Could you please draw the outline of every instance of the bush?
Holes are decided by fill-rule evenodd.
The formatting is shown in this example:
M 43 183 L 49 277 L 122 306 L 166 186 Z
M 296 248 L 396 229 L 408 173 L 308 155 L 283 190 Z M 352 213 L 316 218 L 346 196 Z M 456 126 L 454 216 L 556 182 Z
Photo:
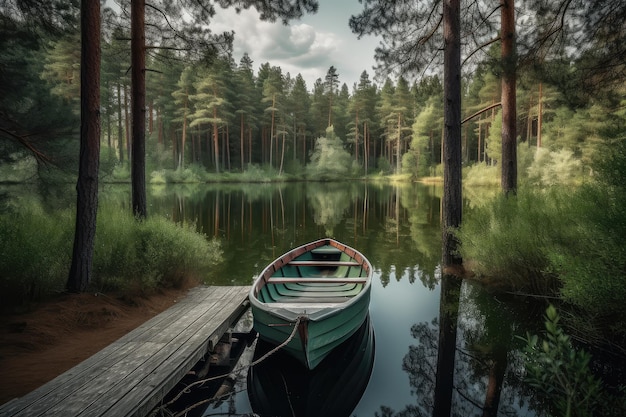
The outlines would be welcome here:
M 495 186 L 500 184 L 500 171 L 499 167 L 487 165 L 484 161 L 483 163 L 474 164 L 464 169 L 463 176 L 463 185 L 468 187 L 473 186 Z
M 527 334 L 526 338 L 521 338 L 525 343 L 525 355 L 526 381 L 535 388 L 548 404 L 551 415 L 567 417 L 581 417 L 598 415 L 609 416 L 622 416 L 626 400 L 623 394 L 619 397 L 612 395 L 605 390 L 600 379 L 593 374 L 590 367 L 591 355 L 582 349 L 576 349 L 573 345 L 570 338 L 562 329 L 559 324 L 560 318 L 554 306 L 549 306 L 546 313 L 545 324 L 545 337 L 541 339 L 536 335 Z
M 541 186 L 549 186 L 557 184 L 570 184 L 576 182 L 581 178 L 582 170 L 582 164 L 580 160 L 575 158 L 573 152 L 567 149 L 562 149 L 558 151 L 551 151 L 545 148 L 538 148 L 536 152 L 534 159 L 527 171 L 529 180 L 534 183 Z
M 14 213 L 0 217 L 0 300 L 4 307 L 11 307 L 40 299 L 52 292 L 65 290 L 71 259 L 71 247 L 73 240 L 73 218 L 67 213 L 63 213 L 51 215 L 46 213 L 38 206 L 32 205 L 27 208 L 22 207 Z
M 149 293 L 159 288 L 181 286 L 185 280 L 200 280 L 203 272 L 220 260 L 221 250 L 217 241 L 208 241 L 205 236 L 194 231 L 191 225 L 177 225 L 166 219 L 158 217 L 151 217 L 138 223 L 130 214 L 113 210 L 105 210 L 98 218 L 96 238 L 96 250 L 94 256 L 94 284 L 102 289 Z
M 181 286 L 185 281 L 199 281 L 208 268 L 220 260 L 221 252 L 218 241 L 208 241 L 204 235 L 195 232 L 192 225 L 177 225 L 163 218 L 153 217 L 138 223 L 130 213 L 105 207 L 99 210 L 93 264 L 92 290 L 111 290 L 146 294 L 161 288 Z M 0 217 L 0 300 L 4 308 L 12 308 L 21 304 L 44 299 L 52 293 L 65 291 L 71 260 L 75 213 L 71 210 L 50 214 L 34 206 Z
M 495 281 L 512 289 L 531 291 L 537 294 L 560 295 L 565 301 L 578 307 L 586 315 L 594 318 L 592 325 L 613 337 L 626 337 L 626 306 L 623 302 L 626 297 L 626 246 L 622 243 L 626 232 L 626 208 L 622 203 L 626 198 L 626 194 L 614 187 L 595 184 L 582 186 L 573 190 L 562 187 L 533 192 L 522 190 L 515 196 L 498 196 L 485 205 L 470 208 L 457 235 L 461 242 L 459 251 L 468 265 L 479 276 L 491 282 Z
M 461 243 L 459 250 L 464 260 L 470 262 L 472 270 L 480 277 L 495 279 L 510 288 L 543 294 L 554 292 L 554 274 L 551 270 L 548 253 L 554 245 L 568 240 L 569 220 L 563 215 L 565 194 L 554 190 L 548 190 L 540 195 L 522 190 L 515 196 L 506 197 L 500 194 L 484 206 L 477 206 L 468 211 L 463 223 L 457 233 Z

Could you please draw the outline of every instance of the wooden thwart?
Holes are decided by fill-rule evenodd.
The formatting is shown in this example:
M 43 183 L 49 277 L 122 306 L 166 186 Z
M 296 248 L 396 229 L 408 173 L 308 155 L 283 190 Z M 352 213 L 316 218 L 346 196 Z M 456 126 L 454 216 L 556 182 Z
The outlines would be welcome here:
M 31 393 L 0 406 L 0 416 L 33 416 L 52 415 L 75 416 L 146 416 L 203 356 L 216 345 L 223 334 L 235 323 L 248 307 L 247 299 L 249 287 L 196 287 L 187 296 L 176 304 L 81 363 Z
M 272 277 L 266 282 L 275 284 L 282 283 L 301 283 L 305 284 L 312 283 L 331 283 L 335 284 L 358 283 L 364 283 L 367 281 L 367 277 L 357 278 L 343 278 L 311 277 Z
M 325 260 L 321 261 L 290 261 L 288 265 L 297 266 L 318 266 L 323 267 L 328 266 L 326 267 L 347 266 L 361 266 L 361 264 L 357 262 L 345 261 L 328 261 Z

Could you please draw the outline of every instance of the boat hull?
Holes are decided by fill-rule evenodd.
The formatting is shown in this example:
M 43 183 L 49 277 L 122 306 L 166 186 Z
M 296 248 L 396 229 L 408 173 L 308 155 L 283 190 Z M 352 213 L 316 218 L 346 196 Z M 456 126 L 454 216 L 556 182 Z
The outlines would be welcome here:
M 361 254 L 331 239 L 324 239 L 310 244 L 321 253 L 338 251 L 342 254 L 330 254 L 338 258 L 319 261 L 311 260 L 310 249 L 305 250 L 301 247 L 287 253 L 270 265 L 260 276 L 251 291 L 250 297 L 255 329 L 262 339 L 283 349 L 309 369 L 317 367 L 331 351 L 350 337 L 360 328 L 368 315 L 371 289 L 371 265 Z M 288 277 L 296 274 L 292 265 L 298 265 L 298 277 Z M 345 255 L 346 248 L 350 254 Z

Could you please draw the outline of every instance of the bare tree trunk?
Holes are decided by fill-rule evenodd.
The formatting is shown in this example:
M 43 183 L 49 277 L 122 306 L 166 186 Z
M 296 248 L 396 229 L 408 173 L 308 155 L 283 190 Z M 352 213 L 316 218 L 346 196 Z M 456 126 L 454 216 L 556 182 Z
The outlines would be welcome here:
M 244 140 L 245 133 L 244 124 L 244 113 L 242 112 L 240 116 L 240 160 L 242 173 L 244 170 L 245 157 Z
M 459 265 L 463 262 L 457 252 L 458 241 L 453 234 L 454 229 L 460 226 L 462 217 L 461 146 L 461 78 L 460 47 L 460 0 L 445 0 L 443 20 L 444 28 L 444 138 L 443 145 L 444 187 L 442 205 L 442 216 L 443 266 Z
M 213 148 L 216 173 L 220 173 L 219 162 L 219 134 L 218 125 L 216 121 L 217 119 L 217 107 L 213 106 L 213 120 L 214 118 L 213 127 L 213 140 L 214 150 Z
M 358 165 L 359 157 L 359 126 L 358 107 L 356 111 L 355 124 L 355 159 Z
M 124 157 L 124 147 L 125 141 L 124 134 L 124 130 L 122 126 L 123 121 L 122 112 L 122 99 L 121 94 L 122 96 L 121 82 L 118 82 L 117 85 L 118 113 L 118 146 L 120 162 L 123 163 L 125 158 Z
M 366 122 L 364 123 L 363 124 L 363 164 L 365 167 L 365 175 L 367 175 L 367 170 L 368 168 L 370 147 L 369 146 L 369 133 L 367 129 L 367 122 Z
M 188 122 L 187 118 L 188 106 L 188 102 L 187 98 L 188 96 L 188 92 L 186 88 L 185 93 L 184 108 L 183 121 L 181 141 L 181 148 L 179 154 L 179 162 L 178 166 L 180 169 L 184 169 L 185 157 L 185 151 L 187 135 L 187 128 Z
M 501 185 L 505 194 L 516 193 L 517 187 L 517 170 L 516 137 L 517 133 L 516 124 L 516 65 L 514 0 L 501 0 L 501 37 L 502 45 L 501 56 L 503 64 L 502 87 L 502 157 L 501 166 L 502 172 Z
M 273 150 L 274 137 L 275 117 L 275 109 L 274 111 L 276 104 L 276 94 L 274 94 L 273 97 L 272 104 L 271 125 L 270 137 L 269 156 L 269 164 L 271 169 L 272 167 L 272 156 L 274 151 Z
M 123 91 L 124 91 L 124 111 L 125 119 L 124 117 L 125 129 L 125 149 L 128 161 L 130 162 L 132 160 L 131 155 L 131 143 L 130 130 L 131 132 L 130 126 L 129 103 L 129 98 L 128 89 L 125 84 Z
M 131 77 L 131 88 L 132 136 L 132 163 L 131 167 L 132 199 L 133 214 L 139 219 L 144 219 L 147 215 L 145 172 L 145 140 L 146 128 L 145 124 L 146 118 L 145 89 L 145 0 L 131 0 L 131 58 L 132 62 Z
M 538 149 L 542 147 L 542 136 L 541 132 L 542 132 L 543 109 L 543 92 L 542 83 L 540 83 L 539 86 L 538 110 L 537 135 L 537 147 Z
M 401 133 L 402 117 L 400 111 L 398 114 L 397 128 L 398 136 L 397 142 L 396 157 L 397 160 L 396 163 L 396 174 L 400 174 L 401 172 Z
M 75 231 L 71 266 L 66 287 L 69 292 L 82 292 L 86 291 L 91 280 L 98 204 L 98 182 L 100 143 L 100 70 L 101 60 L 100 37 L 100 2 L 96 0 L 81 0 L 81 124 L 79 166 L 78 180 L 76 185 L 77 195 L 77 205 Z

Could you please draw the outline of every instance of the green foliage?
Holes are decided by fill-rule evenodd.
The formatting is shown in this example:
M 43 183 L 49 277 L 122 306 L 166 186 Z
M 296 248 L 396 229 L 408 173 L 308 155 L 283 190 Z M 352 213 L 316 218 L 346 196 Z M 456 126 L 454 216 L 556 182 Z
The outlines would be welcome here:
M 130 170 L 130 163 L 124 163 L 122 164 L 118 164 L 113 168 L 111 177 L 114 182 L 129 182 L 131 173 Z
M 314 150 L 311 156 L 311 162 L 308 167 L 308 174 L 312 179 L 326 180 L 343 178 L 350 173 L 352 163 L 352 159 L 348 151 L 345 150 L 342 141 L 334 134 L 334 130 L 331 125 L 326 131 L 326 136 L 317 139 Z
M 94 276 L 91 284 L 94 289 L 149 292 L 161 287 L 177 287 L 187 280 L 201 279 L 203 273 L 220 259 L 221 251 L 217 242 L 207 240 L 205 236 L 195 232 L 192 225 L 177 225 L 163 218 L 154 217 L 138 223 L 131 214 L 106 208 L 99 210 L 93 268 Z M 19 303 L 24 303 L 45 298 L 53 292 L 64 292 L 69 270 L 74 229 L 74 214 L 70 209 L 52 214 L 44 212 L 35 203 L 0 217 L 0 301 L 4 307 L 12 307 Z
M 4 157 L 7 163 L 0 164 L 0 176 L 3 182 L 28 182 L 36 177 L 37 169 L 37 164 L 35 158 L 30 155 L 27 155 L 21 152 L 13 152 L 7 153 Z
M 377 163 L 376 165 L 381 175 L 386 175 L 391 173 L 392 172 L 392 168 L 390 163 L 388 159 L 382 156 L 377 159 Z
M 457 234 L 461 242 L 459 250 L 463 258 L 472 263 L 472 268 L 478 275 L 491 278 L 496 277 L 510 287 L 543 293 L 550 292 L 553 287 L 553 278 L 549 271 L 549 251 L 569 242 L 571 226 L 569 217 L 563 214 L 569 194 L 555 190 L 547 190 L 540 194 L 521 189 L 517 196 L 506 197 L 499 195 L 487 203 L 468 210 L 463 223 Z
M 580 180 L 582 173 L 582 164 L 580 160 L 575 158 L 573 152 L 566 148 L 556 151 L 551 151 L 545 148 L 537 148 L 534 159 L 527 171 L 529 180 L 533 183 L 540 186 L 550 186 L 558 184 L 570 184 Z
M 113 210 L 106 210 L 98 216 L 98 222 L 94 260 L 94 286 L 104 289 L 112 290 L 150 292 L 162 287 L 178 287 L 187 279 L 201 279 L 202 273 L 221 258 L 221 251 L 216 241 L 208 241 L 205 236 L 195 232 L 192 225 L 177 225 L 166 219 L 158 217 L 151 217 L 139 223 L 130 214 Z
M 441 118 L 440 109 L 436 109 L 433 102 L 429 101 L 425 108 L 418 115 L 412 127 L 412 136 L 409 151 L 404 154 L 402 164 L 403 172 L 410 173 L 416 178 L 421 177 L 428 176 L 432 159 L 431 141 L 434 136 L 439 137 L 441 127 L 440 120 Z
M 626 192 L 623 185 L 626 178 L 620 180 L 618 172 L 622 162 L 620 147 L 613 147 L 615 169 L 605 168 L 616 175 L 605 182 L 586 184 L 575 189 L 562 187 L 533 191 L 521 189 L 517 196 L 499 196 L 482 205 L 471 206 L 458 233 L 461 254 L 479 276 L 495 279 L 513 288 L 531 290 L 541 294 L 554 292 L 555 288 L 552 284 L 557 279 L 559 295 L 567 302 L 580 308 L 584 315 L 591 317 L 589 328 L 619 341 L 626 337 L 625 308 L 623 301 L 626 297 L 626 282 L 623 278 L 626 270 L 626 248 L 622 242 L 626 232 L 626 209 L 623 204 L 626 199 Z
M 525 350 L 526 364 L 526 381 L 537 389 L 538 393 L 547 401 L 552 415 L 562 417 L 582 417 L 598 415 L 619 415 L 623 411 L 616 407 L 616 403 L 624 400 L 613 398 L 603 391 L 602 383 L 590 370 L 591 355 L 582 349 L 577 349 L 573 346 L 569 336 L 563 331 L 559 324 L 559 316 L 554 306 L 549 306 L 546 313 L 545 328 L 545 337 L 541 339 L 536 335 L 527 334 L 526 338 L 522 338 L 526 344 Z
M 467 187 L 482 186 L 494 186 L 500 184 L 500 171 L 499 167 L 487 165 L 486 163 L 479 163 L 463 169 L 463 185 Z
M 499 109 L 493 120 L 489 129 L 489 133 L 486 139 L 486 153 L 488 157 L 496 161 L 500 161 L 502 154 L 502 113 Z
M 0 218 L 0 301 L 3 306 L 8 307 L 40 298 L 54 291 L 63 291 L 67 279 L 71 257 L 71 245 L 73 234 L 73 221 L 69 213 L 48 214 L 35 203 L 8 214 L 3 214 Z

